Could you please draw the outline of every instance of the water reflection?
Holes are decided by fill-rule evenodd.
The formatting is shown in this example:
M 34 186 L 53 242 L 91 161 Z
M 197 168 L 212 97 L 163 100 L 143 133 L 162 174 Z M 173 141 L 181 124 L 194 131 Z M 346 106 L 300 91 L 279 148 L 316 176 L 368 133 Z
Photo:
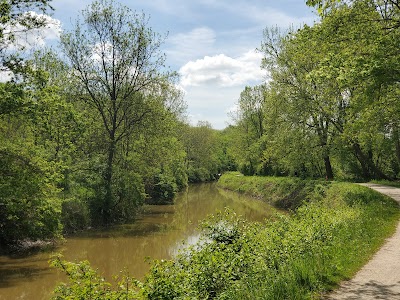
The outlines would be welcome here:
M 133 224 L 120 226 L 107 230 L 86 232 L 70 238 L 60 247 L 55 251 L 63 254 L 66 259 L 72 261 L 89 260 L 92 266 L 108 279 L 125 269 L 131 275 L 141 279 L 148 270 L 149 265 L 145 260 L 146 256 L 152 259 L 167 259 L 174 255 L 182 245 L 182 241 L 186 240 L 186 244 L 194 244 L 200 237 L 197 229 L 198 223 L 208 215 L 223 210 L 228 207 L 248 220 L 259 221 L 269 217 L 275 210 L 262 202 L 216 188 L 215 184 L 192 185 L 187 191 L 178 195 L 175 201 L 175 205 L 157 206 L 145 206 L 143 215 Z M 47 298 L 57 282 L 64 279 L 64 275 L 48 267 L 48 259 L 52 253 L 39 253 L 29 257 L 15 258 L 0 256 L 0 300 L 11 299 L 40 299 Z

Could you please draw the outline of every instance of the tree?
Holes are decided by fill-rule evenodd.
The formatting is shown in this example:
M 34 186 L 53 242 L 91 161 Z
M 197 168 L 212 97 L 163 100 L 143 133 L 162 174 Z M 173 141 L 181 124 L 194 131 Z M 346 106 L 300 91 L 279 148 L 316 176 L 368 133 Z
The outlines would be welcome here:
M 59 237 L 61 230 L 60 214 L 61 202 L 58 196 L 58 190 L 53 182 L 54 178 L 54 171 L 48 163 L 42 160 L 36 153 L 39 149 L 29 142 L 30 148 L 26 147 L 26 142 L 19 141 L 19 148 L 5 141 L 0 148 L 0 219 L 0 252 L 10 246 L 15 245 L 24 240 L 50 239 Z M 25 145 L 26 149 L 20 148 Z M 0 136 L 3 141 L 3 136 Z
M 107 154 L 106 166 L 103 175 L 105 191 L 102 207 L 102 212 L 105 224 L 110 222 L 110 212 L 113 200 L 113 192 L 112 188 L 114 164 L 118 144 L 129 136 L 132 131 L 152 111 L 144 104 L 148 95 L 163 79 L 172 76 L 167 72 L 163 72 L 165 57 L 159 50 L 163 39 L 148 27 L 148 20 L 144 14 L 138 14 L 112 1 L 100 0 L 91 4 L 82 13 L 83 21 L 78 20 L 74 31 L 62 35 L 62 47 L 74 70 L 74 74 L 82 85 L 81 100 L 94 109 L 102 121 L 103 127 L 106 134 Z
M 200 182 L 213 180 L 217 174 L 221 171 L 220 168 L 221 167 L 218 155 L 218 150 L 220 145 L 217 131 L 213 129 L 210 123 L 206 121 L 199 121 L 196 127 L 191 126 L 187 124 L 183 124 L 181 139 L 184 145 L 187 154 L 186 159 L 187 169 L 189 182 Z
M 236 124 L 237 134 L 236 154 L 239 170 L 246 175 L 261 174 L 265 174 L 265 165 L 262 158 L 262 153 L 264 149 L 264 139 L 262 139 L 264 132 L 264 121 L 265 115 L 264 110 L 267 88 L 266 84 L 253 87 L 246 87 L 241 93 L 239 99 L 236 113 L 233 117 Z
M 355 0 L 351 1 L 324 0 L 320 1 L 307 1 L 307 4 L 318 8 L 322 20 L 312 26 L 304 26 L 297 30 L 291 29 L 287 35 L 280 36 L 275 29 L 266 31 L 262 50 L 266 54 L 262 65 L 269 70 L 272 78 L 270 86 L 274 93 L 272 107 L 279 107 L 276 113 L 267 107 L 267 114 L 278 116 L 275 120 L 283 120 L 278 128 L 273 124 L 274 120 L 266 115 L 267 147 L 270 153 L 288 157 L 290 153 L 285 153 L 283 136 L 297 137 L 297 149 L 304 153 L 304 145 L 311 156 L 323 158 L 326 177 L 332 178 L 335 170 L 344 177 L 352 176 L 357 177 L 384 179 L 393 179 L 400 169 L 394 154 L 399 148 L 399 131 L 397 114 L 400 103 L 396 99 L 400 75 L 398 46 L 400 33 L 397 23 L 399 19 L 399 7 L 397 1 Z M 282 151 L 270 151 L 275 148 Z M 295 156 L 291 150 L 290 156 Z M 293 138 L 289 143 L 294 144 Z
M 44 124 L 36 118 L 43 103 L 54 99 L 51 91 L 44 92 L 37 84 L 43 81 L 27 59 L 22 59 L 22 48 L 15 43 L 18 34 L 46 26 L 47 17 L 28 11 L 33 9 L 37 11 L 45 12 L 51 9 L 48 0 L 34 1 L 19 0 L 9 1 L 0 1 L 0 72 L 9 71 L 22 76 L 0 84 L 0 211 L 0 243 L 2 248 L 14 245 L 23 240 L 48 239 L 58 237 L 62 228 L 60 220 L 60 214 L 61 202 L 57 185 L 61 177 L 57 165 L 47 160 L 47 154 L 55 148 L 47 149 L 38 141 L 38 130 Z
M 293 136 L 304 140 L 298 142 L 303 145 L 307 144 L 308 151 L 318 153 L 324 166 L 326 178 L 333 179 L 334 175 L 331 160 L 331 146 L 336 133 L 331 121 L 340 109 L 342 104 L 340 91 L 333 82 L 317 82 L 310 74 L 318 68 L 325 54 L 323 44 L 318 43 L 316 25 L 312 28 L 306 26 L 295 33 L 290 33 L 286 36 L 279 37 L 279 32 L 272 30 L 266 30 L 262 50 L 265 54 L 263 66 L 271 72 L 272 81 L 271 88 L 275 90 L 275 94 L 285 102 L 281 112 L 283 120 L 290 125 L 286 126 L 291 132 L 298 131 Z M 303 146 L 299 149 L 304 151 Z
M 388 111 L 388 98 L 384 91 L 393 90 L 399 81 L 399 55 L 397 50 L 400 31 L 395 26 L 387 25 L 391 22 L 387 17 L 390 11 L 395 16 L 395 9 L 385 1 L 351 1 L 342 3 L 324 15 L 319 28 L 319 36 L 325 45 L 326 53 L 324 61 L 312 75 L 319 82 L 335 82 L 345 97 L 346 107 L 343 111 L 346 117 L 340 121 L 332 120 L 332 123 L 341 134 L 345 141 L 351 148 L 361 167 L 364 178 L 380 178 L 389 179 L 394 176 L 393 171 L 382 165 L 382 155 L 390 149 L 379 147 L 387 144 L 387 138 L 391 135 L 388 128 L 396 132 L 397 121 L 391 117 L 391 121 L 384 125 L 380 122 L 376 122 L 379 118 L 371 118 L 374 111 L 380 111 L 380 121 Z M 390 101 L 393 108 L 399 105 L 394 101 Z M 384 6 L 384 2 L 389 5 Z
M 352 6 L 361 3 L 367 3 L 373 6 L 376 11 L 380 14 L 381 18 L 373 20 L 378 22 L 383 23 L 386 29 L 395 29 L 400 27 L 400 0 L 371 0 L 367 1 L 363 0 L 351 0 L 347 1 L 335 0 L 306 0 L 306 4 L 312 7 L 316 7 L 320 16 L 324 17 L 332 14 L 332 12 L 343 7 L 348 6 Z
M 258 86 L 252 87 L 247 87 L 241 92 L 238 105 L 238 119 L 244 122 L 248 123 L 249 129 L 256 138 L 260 138 L 264 134 L 263 123 L 263 112 L 266 89 L 266 85 L 262 85 Z

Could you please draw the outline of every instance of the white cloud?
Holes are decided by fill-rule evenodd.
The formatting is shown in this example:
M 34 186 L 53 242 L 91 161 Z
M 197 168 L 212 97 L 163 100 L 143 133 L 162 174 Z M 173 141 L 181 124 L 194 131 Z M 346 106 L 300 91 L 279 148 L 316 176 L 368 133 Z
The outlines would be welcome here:
M 10 81 L 13 77 L 13 72 L 9 71 L 0 71 L 0 82 L 2 83 Z
M 219 129 L 225 128 L 232 121 L 231 118 L 235 111 L 235 107 L 241 92 L 246 85 L 253 85 L 260 84 L 266 80 L 266 72 L 260 69 L 260 63 L 262 54 L 253 51 L 248 51 L 236 58 L 233 58 L 223 54 L 212 56 L 207 56 L 202 59 L 192 61 L 188 63 L 180 69 L 181 77 L 181 85 L 185 90 L 185 98 L 188 104 L 188 111 L 192 124 L 196 124 L 200 120 L 206 120 L 211 122 L 214 128 Z
M 5 35 L 10 33 L 14 33 L 15 39 L 13 42 L 8 45 L 8 50 L 24 49 L 26 50 L 31 49 L 37 47 L 42 47 L 46 44 L 46 40 L 55 40 L 59 39 L 61 32 L 61 25 L 60 21 L 51 17 L 47 15 L 42 14 L 38 14 L 35 12 L 31 11 L 26 13 L 30 17 L 36 18 L 45 22 L 46 24 L 44 27 L 36 29 L 26 30 L 22 25 L 18 24 L 11 26 L 6 26 L 4 31 Z
M 57 40 L 60 38 L 61 30 L 61 25 L 60 21 L 49 16 L 30 11 L 30 12 L 25 13 L 30 17 L 36 18 L 42 21 L 45 21 L 45 26 L 41 28 L 27 30 L 20 24 L 10 25 L 6 25 L 3 27 L 3 31 L 6 38 L 8 34 L 14 34 L 14 40 L 4 45 L 3 50 L 10 52 L 22 50 L 30 50 L 36 48 L 44 47 L 47 41 L 52 40 Z M 4 70 L 0 72 L 0 82 L 5 82 L 10 80 L 15 75 L 10 71 L 4 71 Z
M 224 87 L 240 86 L 252 82 L 257 81 L 261 82 L 265 78 L 266 72 L 260 69 L 262 54 L 258 53 L 254 50 L 251 50 L 236 58 L 234 58 L 221 54 L 213 56 L 206 56 L 202 59 L 191 61 L 184 65 L 179 71 L 181 75 L 181 85 L 184 87 L 192 86 L 213 85 Z

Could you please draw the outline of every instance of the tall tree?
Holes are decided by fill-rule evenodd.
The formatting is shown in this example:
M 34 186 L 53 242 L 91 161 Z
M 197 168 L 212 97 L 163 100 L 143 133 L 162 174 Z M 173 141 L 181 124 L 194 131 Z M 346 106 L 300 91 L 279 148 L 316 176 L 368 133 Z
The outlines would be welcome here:
M 218 150 L 219 143 L 217 131 L 213 129 L 210 123 L 206 121 L 199 121 L 196 127 L 185 124 L 182 129 L 182 136 L 181 138 L 187 154 L 186 160 L 189 180 L 189 182 L 200 182 L 214 179 L 216 174 L 220 173 L 220 162 L 218 158 Z
M 323 59 L 324 53 L 323 45 L 317 43 L 316 38 L 317 33 L 315 29 L 306 26 L 295 33 L 290 33 L 285 36 L 279 36 L 277 30 L 266 30 L 262 50 L 266 53 L 263 66 L 270 71 L 273 81 L 271 85 L 285 102 L 285 109 L 282 113 L 286 116 L 285 121 L 291 124 L 290 128 L 301 132 L 298 137 L 307 140 L 312 136 L 316 137 L 309 146 L 309 151 L 318 151 L 325 169 L 325 174 L 328 179 L 332 179 L 334 175 L 331 160 L 331 146 L 335 131 L 330 120 L 340 106 L 341 93 L 335 86 L 329 83 L 317 82 L 310 76 L 311 72 L 317 68 Z
M 15 43 L 18 34 L 45 26 L 48 19 L 44 16 L 30 11 L 45 12 L 51 9 L 47 0 L 34 1 L 20 0 L 2 0 L 0 4 L 0 72 L 8 71 L 23 76 L 10 81 L 0 83 L 0 220 L 0 248 L 5 247 L 25 239 L 44 239 L 57 237 L 61 231 L 60 216 L 61 201 L 59 197 L 59 190 L 56 185 L 60 177 L 56 165 L 47 161 L 46 149 L 37 143 L 37 131 L 45 124 L 36 118 L 43 103 L 54 99 L 52 92 L 44 95 L 38 85 L 38 72 L 31 68 L 29 61 L 21 59 L 23 49 Z
M 107 155 L 106 166 L 103 174 L 105 190 L 102 208 L 104 222 L 109 222 L 113 199 L 112 183 L 113 179 L 113 170 L 118 144 L 128 136 L 143 120 L 150 112 L 147 105 L 143 105 L 149 93 L 164 79 L 172 75 L 164 71 L 165 56 L 159 50 L 164 39 L 148 27 L 148 20 L 144 14 L 139 14 L 113 1 L 101 0 L 92 3 L 82 13 L 83 20 L 79 19 L 73 32 L 65 33 L 62 37 L 62 46 L 74 69 L 73 73 L 82 84 L 82 101 L 94 108 L 102 122 L 107 139 Z
M 387 144 L 377 140 L 386 139 L 391 135 L 387 129 L 392 127 L 393 133 L 397 131 L 397 122 L 392 113 L 390 123 L 386 122 L 386 127 L 376 122 L 380 118 L 370 118 L 374 111 L 380 111 L 381 118 L 389 112 L 386 91 L 393 90 L 399 81 L 399 55 L 398 51 L 399 31 L 388 18 L 388 14 L 396 14 L 396 9 L 386 1 L 358 1 L 347 1 L 331 7 L 323 16 L 319 29 L 319 36 L 325 47 L 326 54 L 323 62 L 312 76 L 319 82 L 335 82 L 340 89 L 346 104 L 344 123 L 331 120 L 350 146 L 361 167 L 363 176 L 367 178 L 383 178 L 388 179 L 394 175 L 392 171 L 382 169 L 382 154 L 389 150 L 376 146 Z M 390 101 L 393 108 L 399 105 L 394 101 Z
M 237 132 L 236 157 L 238 164 L 239 170 L 245 174 L 252 175 L 256 173 L 259 174 L 265 174 L 264 166 L 262 157 L 262 153 L 264 149 L 264 142 L 262 138 L 264 134 L 264 123 L 265 111 L 264 113 L 265 100 L 267 89 L 266 84 L 253 87 L 247 87 L 241 92 L 238 103 L 236 112 L 232 117 L 236 124 Z

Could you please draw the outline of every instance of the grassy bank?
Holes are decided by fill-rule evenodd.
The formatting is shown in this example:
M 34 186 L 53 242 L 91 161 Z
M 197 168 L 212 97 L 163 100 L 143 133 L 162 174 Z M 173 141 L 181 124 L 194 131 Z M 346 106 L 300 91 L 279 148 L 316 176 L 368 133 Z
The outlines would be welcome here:
M 192 246 L 179 254 L 174 260 L 155 262 L 143 283 L 123 278 L 122 283 L 129 283 L 130 288 L 125 284 L 117 285 L 117 291 L 112 289 L 89 271 L 87 265 L 76 265 L 56 260 L 55 264 L 67 270 L 71 279 L 68 286 L 62 286 L 58 291 L 59 299 L 65 299 L 70 295 L 95 298 L 100 293 L 103 298 L 113 293 L 119 297 L 128 296 L 133 299 L 317 299 L 325 292 L 331 289 L 342 280 L 351 277 L 372 255 L 394 230 L 400 215 L 398 205 L 390 199 L 365 187 L 347 183 L 331 183 L 311 181 L 306 182 L 290 178 L 266 178 L 237 176 L 237 172 L 223 175 L 219 184 L 225 188 L 255 195 L 265 200 L 280 204 L 283 200 L 291 208 L 296 208 L 293 213 L 275 216 L 274 221 L 267 221 L 262 224 L 250 224 L 229 211 L 211 217 L 203 223 L 203 237 L 197 245 Z M 289 195 L 294 196 L 294 204 L 290 204 Z
M 312 198 L 324 196 L 323 194 L 330 182 L 321 180 L 304 180 L 294 177 L 270 177 L 244 176 L 238 172 L 230 172 L 223 175 L 218 182 L 218 186 L 222 188 L 241 193 L 257 198 L 262 199 L 279 208 L 287 210 L 294 210 Z

